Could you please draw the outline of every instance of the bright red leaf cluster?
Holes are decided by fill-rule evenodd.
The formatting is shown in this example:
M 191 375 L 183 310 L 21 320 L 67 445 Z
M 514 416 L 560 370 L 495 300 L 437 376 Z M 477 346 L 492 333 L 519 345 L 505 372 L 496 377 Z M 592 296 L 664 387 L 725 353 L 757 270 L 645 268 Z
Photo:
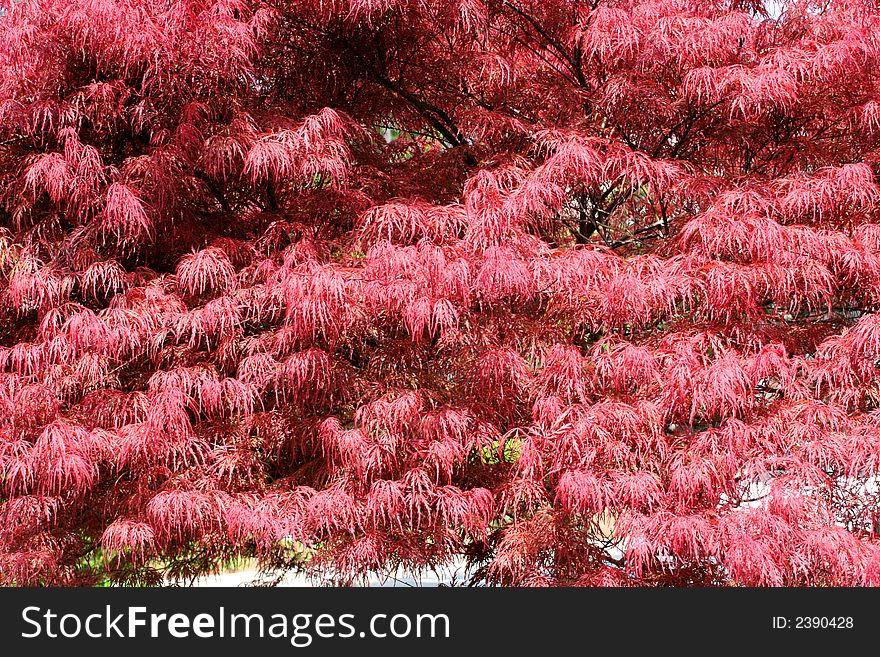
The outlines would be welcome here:
M 23 0 L 2 3 L 0 47 L 0 582 L 9 585 L 155 582 L 197 576 L 236 555 L 256 556 L 267 571 L 297 567 L 342 583 L 398 566 L 414 570 L 466 557 L 474 581 L 510 585 L 880 585 L 880 46 L 880 8 L 871 0 Z

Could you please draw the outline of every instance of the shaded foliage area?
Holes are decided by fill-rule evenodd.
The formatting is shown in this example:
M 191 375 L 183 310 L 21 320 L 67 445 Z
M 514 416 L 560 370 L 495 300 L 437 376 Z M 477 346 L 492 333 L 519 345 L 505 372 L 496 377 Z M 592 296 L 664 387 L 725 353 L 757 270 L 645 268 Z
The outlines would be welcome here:
M 761 0 L 158 0 L 28 0 L 6 4 L 0 27 L 0 577 L 4 585 L 147 583 L 197 576 L 236 556 L 255 556 L 266 570 L 300 568 L 343 584 L 391 567 L 417 569 L 464 556 L 476 582 L 509 585 L 844 585 L 880 583 L 878 536 L 880 208 L 880 11 L 871 0 L 791 1 L 769 14 Z

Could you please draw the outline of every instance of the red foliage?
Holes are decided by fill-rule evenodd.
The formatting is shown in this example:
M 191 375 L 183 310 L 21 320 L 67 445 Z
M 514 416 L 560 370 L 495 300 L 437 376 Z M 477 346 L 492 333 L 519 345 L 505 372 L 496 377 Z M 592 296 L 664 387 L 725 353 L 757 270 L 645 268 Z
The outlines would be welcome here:
M 880 13 L 874 0 L 387 0 L 289 1 L 235 0 L 24 0 L 0 6 L 0 584 L 157 583 L 200 575 L 236 554 L 256 557 L 265 570 L 297 568 L 343 583 L 395 566 L 415 570 L 464 557 L 475 582 L 509 585 L 880 585 L 880 74 Z

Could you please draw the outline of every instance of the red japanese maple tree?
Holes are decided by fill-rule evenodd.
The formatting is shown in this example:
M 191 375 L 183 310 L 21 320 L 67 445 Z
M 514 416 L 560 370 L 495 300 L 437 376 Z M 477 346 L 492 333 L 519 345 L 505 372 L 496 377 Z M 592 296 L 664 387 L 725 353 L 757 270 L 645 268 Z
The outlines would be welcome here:
M 205 574 L 234 556 L 256 557 L 267 573 L 298 568 L 342 584 L 400 567 L 414 571 L 465 558 L 473 582 L 509 585 L 880 585 L 880 72 L 880 8 L 871 0 L 23 0 L 1 3 L 0 48 L 0 582 L 9 585 L 163 582 Z

